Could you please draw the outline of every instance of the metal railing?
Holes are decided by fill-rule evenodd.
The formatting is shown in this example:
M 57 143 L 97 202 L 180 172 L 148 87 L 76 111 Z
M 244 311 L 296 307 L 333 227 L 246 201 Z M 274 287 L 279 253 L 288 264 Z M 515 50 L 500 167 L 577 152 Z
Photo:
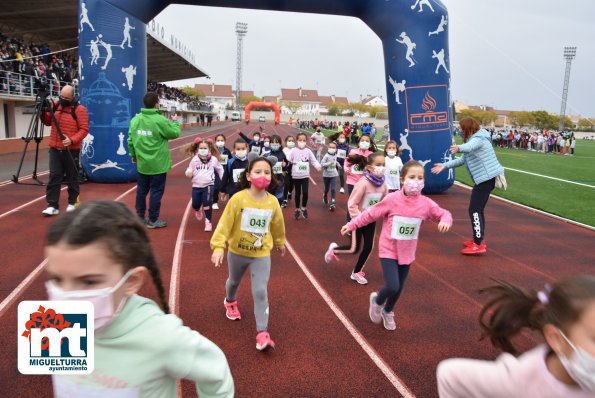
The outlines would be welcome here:
M 28 97 L 35 99 L 38 89 L 37 78 L 31 75 L 21 74 L 8 71 L 0 71 L 0 95 L 13 95 L 23 97 Z M 69 83 L 53 79 L 45 79 L 48 86 L 48 91 L 51 97 L 58 97 L 62 87 Z

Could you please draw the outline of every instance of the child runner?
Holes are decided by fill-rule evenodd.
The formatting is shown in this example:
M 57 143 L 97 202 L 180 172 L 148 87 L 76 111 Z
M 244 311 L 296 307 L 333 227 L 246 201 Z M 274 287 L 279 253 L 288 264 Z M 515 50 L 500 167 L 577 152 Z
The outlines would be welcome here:
M 414 261 L 420 226 L 424 220 L 430 219 L 438 223 L 438 230 L 443 233 L 449 230 L 452 223 L 452 216 L 448 211 L 439 207 L 435 202 L 421 194 L 424 184 L 424 168 L 418 161 L 409 161 L 403 166 L 402 177 L 403 190 L 392 193 L 387 196 L 381 202 L 365 211 L 341 228 L 341 233 L 345 235 L 349 231 L 375 224 L 375 220 L 383 217 L 383 223 L 379 243 L 379 256 L 383 271 L 385 283 L 384 287 L 377 292 L 371 293 L 370 298 L 369 315 L 372 322 L 378 324 L 382 322 L 386 330 L 396 330 L 393 309 L 402 291 L 409 272 L 410 264 Z
M 241 173 L 244 172 L 248 165 L 247 152 L 247 143 L 242 139 L 237 139 L 234 143 L 234 151 L 235 155 L 230 159 L 228 160 L 228 164 L 224 169 L 221 188 L 220 199 L 224 202 L 229 198 L 231 198 L 239 189 L 238 183 Z
M 465 359 L 449 359 L 441 362 L 437 368 L 438 391 L 441 398 L 468 397 L 481 397 L 504 398 L 513 397 L 536 398 L 586 398 L 595 396 L 595 298 L 595 275 L 581 275 L 568 277 L 552 285 L 547 285 L 542 291 L 528 290 L 502 281 L 481 291 L 490 295 L 491 299 L 481 311 L 480 322 L 484 338 L 488 337 L 494 346 L 506 352 L 493 361 Z M 511 340 L 525 328 L 541 332 L 545 342 L 517 357 L 515 348 Z
M 263 146 L 260 153 L 260 156 L 265 157 L 269 156 L 271 152 L 271 139 L 269 136 L 265 136 L 263 139 Z
M 288 157 L 288 161 L 293 165 L 291 171 L 293 184 L 295 188 L 295 202 L 296 208 L 294 214 L 295 220 L 298 220 L 300 215 L 306 220 L 308 217 L 307 207 L 310 170 L 310 166 L 313 166 L 317 171 L 321 171 L 321 166 L 310 149 L 306 148 L 307 136 L 305 133 L 301 132 L 296 135 L 297 148 L 293 148 Z
M 232 156 L 231 151 L 225 147 L 225 143 L 226 139 L 224 134 L 218 134 L 215 138 L 215 144 L 220 154 L 219 158 L 221 166 L 226 169 L 229 160 Z M 217 174 L 215 174 L 215 185 L 213 195 L 213 201 L 212 210 L 219 210 L 218 201 L 222 183 L 222 178 Z
M 205 219 L 205 226 L 204 230 L 208 232 L 212 231 L 212 226 L 211 222 L 212 216 L 212 211 L 211 207 L 216 173 L 221 179 L 224 171 L 219 161 L 219 152 L 211 139 L 204 140 L 200 137 L 196 137 L 193 143 L 189 144 L 185 150 L 185 154 L 194 154 L 185 173 L 187 177 L 192 178 L 192 206 L 195 211 L 195 216 L 198 221 Z
M 399 149 L 396 141 L 391 140 L 387 141 L 384 152 L 385 156 L 385 177 L 389 192 L 393 192 L 400 189 L 400 175 L 403 165 L 401 158 L 399 156 Z
M 271 150 L 270 155 L 276 157 L 277 161 L 273 167 L 273 173 L 275 176 L 278 183 L 276 187 L 269 189 L 269 192 L 273 194 L 278 200 L 281 205 L 283 201 L 284 186 L 285 184 L 284 178 L 283 171 L 287 163 L 286 160 L 286 156 L 284 152 L 284 148 L 282 146 L 282 138 L 278 135 L 272 135 L 271 138 Z
M 345 172 L 344 168 L 345 160 L 350 151 L 349 145 L 346 141 L 345 137 L 342 133 L 338 133 L 328 138 L 332 141 L 335 141 L 337 145 L 337 159 L 339 163 L 340 167 L 338 171 L 340 184 L 340 188 L 339 193 L 344 195 L 345 191 L 344 189 L 345 181 Z
M 315 132 L 311 135 L 310 140 L 311 145 L 315 153 L 316 159 L 319 163 L 320 161 L 322 152 L 325 146 L 325 136 L 321 133 L 321 129 L 322 128 L 318 127 Z
M 338 175 L 338 171 L 341 167 L 338 161 L 336 152 L 337 150 L 337 146 L 336 142 L 332 141 L 328 145 L 328 149 L 322 160 L 321 165 L 323 169 L 324 190 L 323 201 L 324 205 L 329 205 L 328 198 L 329 188 L 331 195 L 331 202 L 329 208 L 330 212 L 335 210 L 336 194 L 336 178 Z
M 293 189 L 293 182 L 291 172 L 292 166 L 288 161 L 284 168 L 284 177 L 285 179 L 283 195 L 283 200 L 281 206 L 282 208 L 286 208 L 289 200 L 291 200 L 291 197 Z M 295 146 L 295 139 L 292 135 L 288 135 L 285 139 L 285 146 L 283 149 L 286 159 L 287 159 L 290 153 Z
M 86 203 L 56 220 L 50 227 L 46 238 L 47 276 L 46 288 L 50 300 L 86 300 L 92 302 L 95 310 L 95 361 L 93 374 L 72 376 L 53 375 L 54 397 L 96 397 L 103 396 L 165 397 L 173 398 L 177 396 L 177 379 L 187 379 L 196 382 L 197 394 L 202 397 L 234 397 L 234 388 L 231 373 L 223 352 L 208 339 L 184 325 L 176 315 L 170 314 L 157 262 L 144 225 L 124 204 L 112 201 L 94 201 Z M 147 278 L 153 280 L 162 309 L 152 300 L 137 295 Z
M 384 165 L 384 155 L 375 153 L 367 157 L 360 155 L 352 155 L 347 159 L 354 165 L 358 165 L 364 172 L 364 177 L 357 182 L 348 201 L 348 210 L 352 217 L 356 217 L 363 211 L 373 206 L 381 200 L 387 193 L 387 187 L 384 181 L 385 170 Z M 368 283 L 365 274 L 362 270 L 372 250 L 374 241 L 375 229 L 375 222 L 357 229 L 356 233 L 352 235 L 350 245 L 338 246 L 334 241 L 330 244 L 328 249 L 325 254 L 325 262 L 329 263 L 333 260 L 338 260 L 337 254 L 347 253 L 348 254 L 356 254 L 361 246 L 361 252 L 354 268 L 351 274 L 350 278 L 360 284 L 364 285 Z
M 361 170 L 356 164 L 353 168 L 348 159 L 347 159 L 344 166 L 345 172 L 347 176 L 347 181 L 348 195 L 351 195 L 353 189 L 355 185 L 362 177 L 364 172 L 363 167 Z M 373 153 L 377 152 L 377 149 L 372 140 L 370 136 L 362 136 L 358 144 L 358 148 L 352 149 L 349 153 L 349 155 L 361 155 L 366 157 Z M 348 211 L 346 217 L 347 221 L 350 221 L 351 217 Z
M 229 276 L 226 282 L 226 295 L 224 302 L 227 318 L 238 321 L 241 317 L 236 299 L 236 295 L 242 278 L 248 267 L 250 268 L 251 281 L 257 332 L 256 339 L 256 349 L 262 350 L 275 345 L 268 332 L 269 305 L 267 294 L 267 287 L 270 274 L 271 260 L 270 253 L 274 246 L 283 256 L 285 252 L 285 229 L 282 211 L 275 197 L 267 192 L 268 185 L 277 183 L 272 172 L 272 161 L 261 157 L 250 162 L 246 171 L 241 175 L 240 184 L 241 190 L 227 204 L 211 240 L 212 260 L 216 267 L 221 266 L 227 242 Z
M 248 151 L 251 153 L 255 153 L 258 155 L 260 155 L 261 148 L 263 147 L 263 143 L 261 139 L 261 134 L 257 131 L 253 133 L 253 138 L 251 139 L 245 135 L 245 134 L 240 131 L 238 131 L 239 136 L 248 144 Z

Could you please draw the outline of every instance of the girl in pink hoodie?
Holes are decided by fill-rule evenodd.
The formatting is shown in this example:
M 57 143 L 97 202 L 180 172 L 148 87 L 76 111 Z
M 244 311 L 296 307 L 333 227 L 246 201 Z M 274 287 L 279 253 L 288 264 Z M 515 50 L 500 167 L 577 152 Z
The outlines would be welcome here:
M 364 173 L 364 169 L 357 166 L 351 163 L 347 157 L 344 164 L 344 170 L 347 177 L 346 179 L 348 192 L 350 196 L 356 183 L 360 180 Z M 358 143 L 358 147 L 351 150 L 348 155 L 360 155 L 366 157 L 377 151 L 377 149 L 370 136 L 365 135 L 360 137 Z M 346 219 L 348 223 L 351 219 L 349 212 L 348 211 Z
M 403 167 L 401 173 L 401 182 L 402 190 L 388 194 L 381 202 L 367 209 L 353 219 L 340 230 L 344 236 L 349 232 L 373 223 L 383 216 L 383 224 L 379 242 L 379 255 L 384 274 L 385 286 L 377 292 L 371 293 L 370 298 L 369 316 L 373 323 L 382 323 L 387 330 L 396 330 L 393 309 L 401 293 L 410 268 L 410 264 L 414 261 L 419 231 L 422 222 L 427 219 L 438 222 L 438 230 L 443 233 L 449 230 L 452 223 L 452 215 L 446 210 L 441 208 L 432 200 L 421 194 L 424 184 L 424 168 L 418 161 L 409 161 Z
M 198 136 L 194 141 L 185 148 L 184 152 L 193 156 L 185 173 L 187 177 L 192 178 L 192 206 L 195 211 L 195 218 L 200 221 L 205 217 L 205 226 L 204 230 L 208 232 L 212 231 L 212 223 L 211 225 L 213 192 L 215 180 L 215 171 L 222 180 L 224 170 L 219 160 L 220 154 L 212 139 L 205 140 Z
M 360 167 L 364 172 L 363 177 L 356 184 L 348 201 L 348 210 L 351 217 L 357 217 L 365 210 L 375 206 L 389 192 L 384 181 L 385 169 L 384 167 L 385 159 L 383 155 L 379 153 L 374 153 L 367 157 L 360 155 L 353 155 L 348 158 L 352 165 Z M 352 235 L 351 243 L 343 246 L 339 246 L 334 242 L 330 244 L 325 256 L 325 261 L 329 263 L 334 260 L 338 260 L 337 254 L 356 254 L 361 246 L 361 253 L 351 274 L 350 278 L 360 284 L 364 285 L 368 283 L 365 274 L 362 270 L 372 250 L 375 233 L 375 222 L 372 222 L 358 227 L 356 233 Z

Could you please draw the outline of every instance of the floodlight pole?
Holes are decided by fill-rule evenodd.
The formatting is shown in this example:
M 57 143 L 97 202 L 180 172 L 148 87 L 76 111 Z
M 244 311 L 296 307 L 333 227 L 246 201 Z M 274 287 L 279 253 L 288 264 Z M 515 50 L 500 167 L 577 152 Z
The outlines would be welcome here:
M 563 131 L 565 127 L 565 116 L 567 99 L 570 74 L 572 60 L 575 58 L 576 54 L 577 46 L 564 46 L 564 57 L 566 61 L 566 65 L 564 81 L 561 106 L 559 126 L 559 131 Z
M 247 23 L 237 22 L 236 25 L 235 30 L 237 37 L 237 50 L 236 73 L 236 110 L 240 110 L 241 108 L 240 94 L 241 90 L 242 68 L 242 58 L 243 42 L 243 38 L 247 33 Z

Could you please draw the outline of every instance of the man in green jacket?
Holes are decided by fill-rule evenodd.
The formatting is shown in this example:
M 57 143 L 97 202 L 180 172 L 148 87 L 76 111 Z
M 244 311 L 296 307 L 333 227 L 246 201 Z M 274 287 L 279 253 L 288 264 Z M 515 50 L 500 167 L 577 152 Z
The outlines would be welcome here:
M 165 187 L 167 172 L 171 170 L 172 160 L 168 145 L 168 140 L 180 137 L 181 128 L 177 120 L 177 115 L 173 115 L 171 121 L 161 115 L 159 107 L 159 96 L 154 92 L 148 92 L 143 99 L 145 107 L 131 121 L 128 136 L 128 144 L 133 163 L 137 164 L 138 173 L 136 203 L 136 211 L 138 216 L 144 220 L 146 208 L 146 196 L 150 193 L 147 228 L 161 228 L 168 224 L 159 218 L 160 206 Z

